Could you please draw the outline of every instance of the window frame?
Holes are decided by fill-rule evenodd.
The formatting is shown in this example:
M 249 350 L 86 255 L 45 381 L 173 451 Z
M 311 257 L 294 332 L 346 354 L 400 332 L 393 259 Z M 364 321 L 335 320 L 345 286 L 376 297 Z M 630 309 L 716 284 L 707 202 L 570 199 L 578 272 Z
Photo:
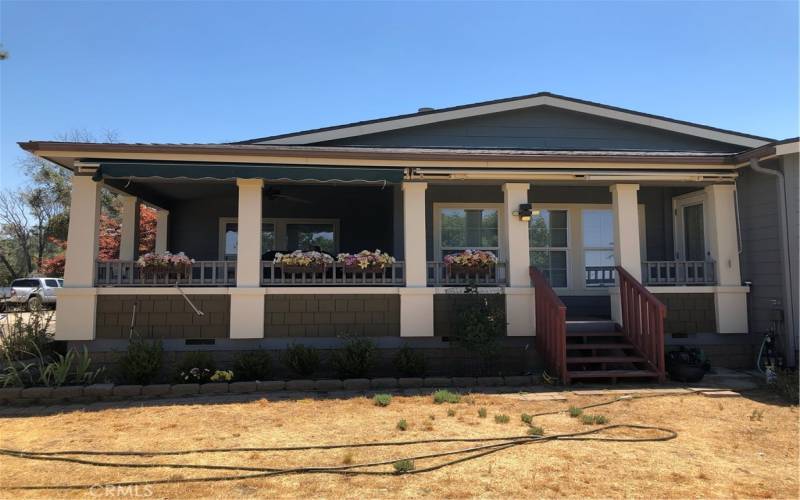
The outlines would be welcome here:
M 442 247 L 442 234 L 441 213 L 442 209 L 457 209 L 470 210 L 481 209 L 496 210 L 498 215 L 498 245 L 495 254 L 500 262 L 504 262 L 507 256 L 506 247 L 505 218 L 504 207 L 504 203 L 433 203 L 432 209 L 433 227 L 433 262 L 441 262 L 442 258 L 442 252 L 452 247 Z M 493 248 L 491 247 L 476 247 L 479 248 Z M 460 248 L 472 248 L 470 247 L 457 247 Z
M 573 236 L 572 232 L 573 230 L 572 214 L 570 209 L 566 206 L 554 204 L 550 207 L 543 204 L 538 205 L 534 203 L 533 210 L 538 211 L 544 210 L 549 212 L 558 211 L 562 211 L 566 213 L 566 247 L 555 247 L 551 246 L 539 247 L 533 247 L 530 236 L 530 223 L 533 219 L 528 223 L 528 246 L 529 264 L 532 264 L 532 253 L 536 251 L 544 251 L 549 253 L 555 251 L 565 252 L 565 256 L 566 286 L 562 287 L 553 286 L 553 290 L 566 290 L 570 288 L 572 272 L 572 261 L 570 249 L 572 248 Z
M 334 257 L 340 250 L 340 219 L 320 218 L 262 218 L 261 224 L 273 224 L 274 230 L 274 239 L 276 248 L 281 248 L 288 245 L 288 234 L 285 227 L 289 224 L 332 224 L 334 231 Z M 225 228 L 228 223 L 238 223 L 238 217 L 220 217 L 218 225 L 218 260 L 225 260 Z M 262 247 L 261 254 L 266 253 Z

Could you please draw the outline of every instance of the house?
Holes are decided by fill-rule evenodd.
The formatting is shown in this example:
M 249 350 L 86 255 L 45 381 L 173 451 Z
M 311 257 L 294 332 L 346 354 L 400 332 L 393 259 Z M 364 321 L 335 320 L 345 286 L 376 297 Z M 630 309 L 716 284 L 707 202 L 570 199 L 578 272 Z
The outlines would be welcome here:
M 125 348 L 132 321 L 141 335 L 164 340 L 165 351 L 208 350 L 223 358 L 237 351 L 258 348 L 280 350 L 293 341 L 334 349 L 342 332 L 370 335 L 386 355 L 404 344 L 427 352 L 434 372 L 460 371 L 466 362 L 455 354 L 451 329 L 464 285 L 473 282 L 504 306 L 508 323 L 500 367 L 506 373 L 531 371 L 545 364 L 566 380 L 588 376 L 647 376 L 663 379 L 663 352 L 678 345 L 701 346 L 716 365 L 752 367 L 764 332 L 774 327 L 781 335 L 786 363 L 795 364 L 798 332 L 798 139 L 779 141 L 542 92 L 536 94 L 403 115 L 225 144 L 100 144 L 35 141 L 20 144 L 23 149 L 74 171 L 64 289 L 60 290 L 56 339 L 85 344 L 99 358 Z M 136 267 L 135 220 L 140 202 L 158 209 L 156 251 L 184 252 L 195 261 L 184 274 L 161 278 Z M 304 273 L 274 264 L 275 253 L 316 248 L 331 254 L 381 249 L 397 260 L 378 272 L 359 272 L 336 263 Z M 124 196 L 120 261 L 98 262 L 96 258 L 101 185 Z M 499 262 L 480 274 L 446 264 L 445 256 L 473 248 L 495 253 Z M 630 344 L 582 348 L 567 347 L 567 336 L 587 346 L 604 333 Z

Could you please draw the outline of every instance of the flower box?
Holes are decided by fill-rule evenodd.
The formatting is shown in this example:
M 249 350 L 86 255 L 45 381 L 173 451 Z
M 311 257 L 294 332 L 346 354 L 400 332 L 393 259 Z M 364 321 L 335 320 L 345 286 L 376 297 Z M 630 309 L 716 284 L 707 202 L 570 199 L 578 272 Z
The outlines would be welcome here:
M 475 276 L 484 276 L 489 274 L 494 271 L 497 261 L 496 256 L 491 252 L 479 250 L 468 250 L 455 254 L 446 255 L 443 260 L 448 274 L 465 274 Z
M 276 254 L 273 262 L 279 266 L 283 274 L 300 274 L 304 273 L 317 274 L 323 273 L 327 267 L 333 263 L 333 258 L 329 255 L 321 252 L 311 251 L 306 252 L 298 250 L 288 254 Z
M 319 274 L 325 271 L 325 264 L 301 265 L 291 265 L 281 264 L 280 268 L 284 274 L 301 274 L 306 273 Z
M 136 262 L 137 267 L 139 267 L 141 278 L 147 281 L 152 281 L 187 280 L 191 278 L 192 266 L 195 261 L 189 258 L 183 253 L 173 254 L 169 252 L 165 252 L 161 254 L 149 253 L 141 256 Z
M 452 275 L 486 276 L 492 273 L 495 268 L 494 264 L 483 266 L 475 266 L 452 264 L 446 265 L 446 268 L 448 273 Z
M 344 270 L 346 274 L 360 273 L 375 274 L 383 273 L 384 270 L 396 262 L 392 256 L 377 249 L 373 252 L 368 250 L 364 250 L 356 254 L 343 253 L 337 254 L 337 262 L 343 265 Z

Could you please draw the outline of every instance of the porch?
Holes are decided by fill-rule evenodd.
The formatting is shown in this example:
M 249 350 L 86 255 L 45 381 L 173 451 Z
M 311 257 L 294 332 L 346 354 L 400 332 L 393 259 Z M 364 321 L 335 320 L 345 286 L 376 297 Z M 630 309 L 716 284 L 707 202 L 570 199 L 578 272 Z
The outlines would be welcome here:
M 439 337 L 434 304 L 436 297 L 450 295 L 474 283 L 485 293 L 501 294 L 508 319 L 508 337 L 536 336 L 534 288 L 527 273 L 530 265 L 536 266 L 573 317 L 607 318 L 623 323 L 616 266 L 621 266 L 659 298 L 703 296 L 702 323 L 675 311 L 676 331 L 746 332 L 745 288 L 739 282 L 733 186 L 705 181 L 621 183 L 605 181 L 539 182 L 463 181 L 418 178 L 405 173 L 402 182 L 326 183 L 245 178 L 233 180 L 166 180 L 157 176 L 131 179 L 74 177 L 75 211 L 94 223 L 71 228 L 68 260 L 66 301 L 86 302 L 85 296 L 142 296 L 184 293 L 226 296 L 229 324 L 221 334 L 229 338 L 266 338 L 276 327 L 263 319 L 270 313 L 268 296 L 278 294 L 319 296 L 363 294 L 397 296 L 399 337 Z M 184 252 L 196 261 L 180 274 L 147 274 L 136 264 L 135 207 L 142 202 L 158 209 L 156 251 Z M 124 196 L 120 258 L 110 261 L 96 260 L 96 207 L 90 205 L 102 184 Z M 317 249 L 335 260 L 322 269 L 288 271 L 273 259 L 277 253 Z M 446 265 L 443 257 L 469 248 L 493 252 L 499 260 L 488 272 L 471 272 Z M 356 270 L 334 259 L 341 252 L 381 249 L 396 260 L 377 270 Z M 97 324 L 73 323 L 61 322 L 59 336 L 95 337 Z M 533 204 L 529 221 L 521 211 L 525 204 Z M 681 201 L 699 198 L 700 210 Z M 345 322 L 341 328 L 358 330 L 364 326 Z M 97 305 L 83 305 L 94 318 Z

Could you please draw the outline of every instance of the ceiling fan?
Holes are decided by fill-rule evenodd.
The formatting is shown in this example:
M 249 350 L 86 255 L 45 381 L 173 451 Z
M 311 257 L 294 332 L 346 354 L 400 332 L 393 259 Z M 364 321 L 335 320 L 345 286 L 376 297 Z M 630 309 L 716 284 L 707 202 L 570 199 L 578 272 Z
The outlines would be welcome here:
M 309 204 L 313 203 L 308 200 L 287 195 L 281 193 L 281 189 L 276 187 L 268 186 L 265 191 L 265 195 L 266 199 L 270 201 L 274 201 L 278 199 L 283 199 L 299 203 Z

